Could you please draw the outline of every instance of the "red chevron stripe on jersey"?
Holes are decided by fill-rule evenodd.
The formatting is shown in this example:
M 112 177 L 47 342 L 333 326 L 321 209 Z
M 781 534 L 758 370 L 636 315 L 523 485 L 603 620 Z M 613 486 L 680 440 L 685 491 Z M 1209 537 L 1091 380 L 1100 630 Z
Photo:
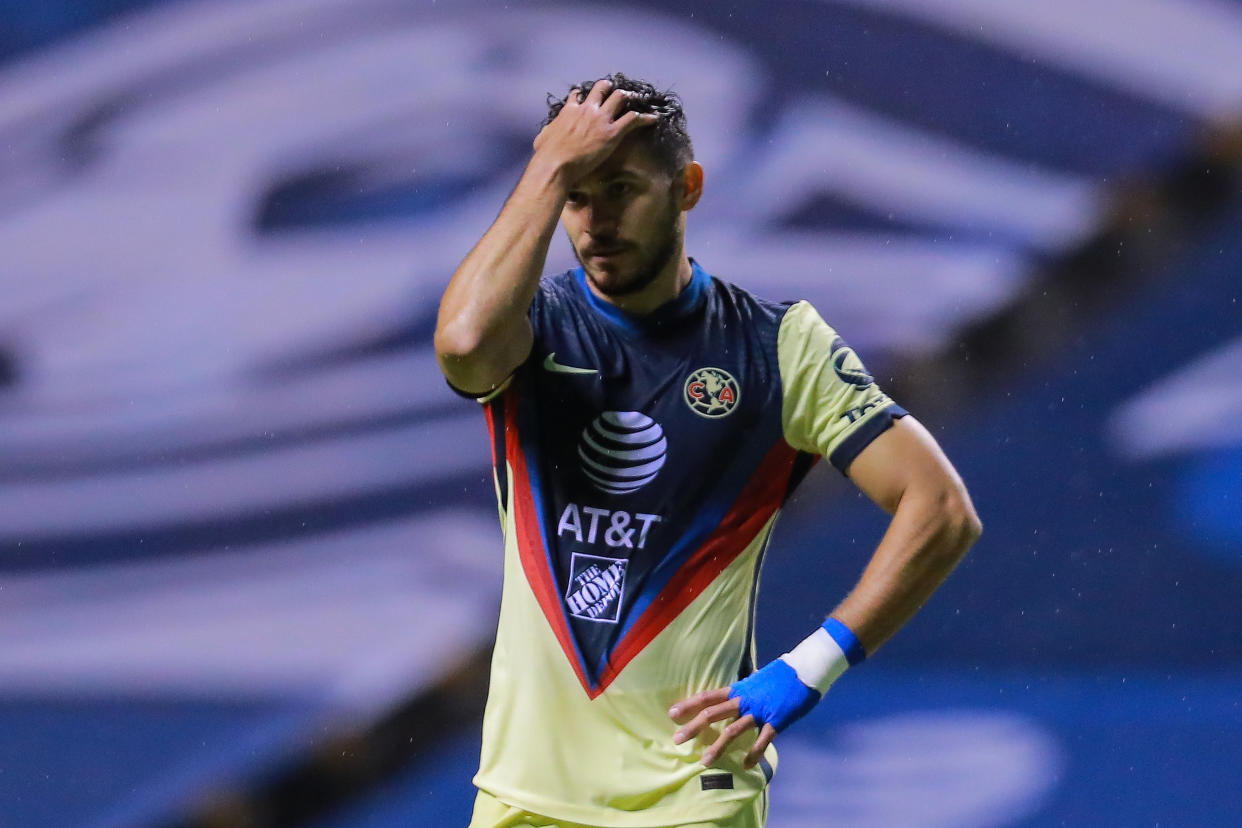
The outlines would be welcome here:
M 548 557 L 539 523 L 538 513 L 530 482 L 529 471 L 519 435 L 517 419 L 517 390 L 512 386 L 505 394 L 504 417 L 507 457 L 513 472 L 513 483 L 514 502 L 511 506 L 516 530 L 518 551 L 525 576 L 546 618 L 585 691 L 593 698 L 600 692 L 593 691 L 579 657 L 565 617 L 556 583 L 549 566 Z

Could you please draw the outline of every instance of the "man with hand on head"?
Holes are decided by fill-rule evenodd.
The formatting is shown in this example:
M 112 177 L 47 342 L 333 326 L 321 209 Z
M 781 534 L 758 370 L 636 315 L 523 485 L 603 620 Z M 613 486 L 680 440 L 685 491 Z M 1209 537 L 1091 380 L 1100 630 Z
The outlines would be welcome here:
M 980 526 L 962 482 L 929 433 L 879 389 L 856 355 L 807 302 L 769 302 L 710 275 L 684 251 L 686 215 L 702 197 L 703 183 L 677 96 L 619 74 L 572 88 L 564 100 L 554 100 L 527 167 L 498 217 L 453 275 L 441 302 L 435 339 L 438 360 L 452 388 L 483 403 L 492 441 L 495 479 L 506 546 L 504 584 L 472 826 L 762 826 L 767 815 L 767 787 L 776 766 L 773 737 L 809 711 L 843 672 L 877 649 L 929 598 L 979 534 Z M 783 502 L 819 456 L 826 458 L 893 518 L 857 584 L 822 626 L 779 658 L 756 671 L 753 637 L 754 591 L 767 540 Z M 580 267 L 540 279 L 557 221 L 563 222 Z

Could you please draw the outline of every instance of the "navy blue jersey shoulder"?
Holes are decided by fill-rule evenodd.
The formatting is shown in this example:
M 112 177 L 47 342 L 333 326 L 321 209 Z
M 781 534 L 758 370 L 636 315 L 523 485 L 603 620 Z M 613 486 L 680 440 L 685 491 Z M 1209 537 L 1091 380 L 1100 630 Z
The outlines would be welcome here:
M 581 347 L 593 357 L 598 355 L 615 376 L 625 371 L 625 355 L 661 363 L 660 355 L 695 345 L 719 345 L 727 351 L 731 340 L 739 347 L 760 348 L 765 357 L 776 358 L 776 339 L 782 318 L 793 302 L 773 302 L 755 296 L 745 289 L 712 277 L 691 259 L 693 274 L 688 287 L 675 299 L 648 315 L 632 315 L 597 297 L 589 288 L 582 268 L 544 277 L 531 305 L 530 318 L 537 339 L 531 358 L 540 358 L 540 345 L 561 347 L 561 358 L 568 357 L 567 349 Z M 563 339 L 566 326 L 579 328 L 580 336 Z M 757 357 L 760 353 L 752 351 L 746 356 Z
M 792 452 L 784 442 L 781 419 L 782 389 L 777 353 L 777 336 L 782 318 L 792 303 L 771 303 L 712 277 L 694 262 L 692 280 L 677 298 L 646 316 L 632 316 L 593 295 L 580 268 L 544 278 L 529 311 L 535 339 L 530 356 L 516 374 L 505 404 L 515 406 L 516 433 L 528 472 L 530 492 L 551 568 L 585 673 L 593 680 L 604 670 L 615 645 L 737 503 L 775 449 Z

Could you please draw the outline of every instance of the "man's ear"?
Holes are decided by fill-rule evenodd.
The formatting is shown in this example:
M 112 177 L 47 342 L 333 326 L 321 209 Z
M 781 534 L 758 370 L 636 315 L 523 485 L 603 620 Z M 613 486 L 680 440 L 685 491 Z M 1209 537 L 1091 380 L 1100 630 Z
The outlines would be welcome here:
M 691 161 L 682 169 L 682 187 L 681 210 L 687 211 L 693 208 L 698 202 L 702 194 L 703 182 L 703 168 L 696 162 Z

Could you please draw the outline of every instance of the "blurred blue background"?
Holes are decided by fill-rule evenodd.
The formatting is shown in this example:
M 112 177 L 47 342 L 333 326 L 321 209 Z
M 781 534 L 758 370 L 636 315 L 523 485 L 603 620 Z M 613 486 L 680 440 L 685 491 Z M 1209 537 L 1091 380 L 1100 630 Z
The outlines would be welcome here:
M 859 351 L 883 385 L 936 433 L 969 485 L 986 528 L 982 542 L 912 624 L 782 739 L 771 826 L 1242 825 L 1242 3 L 1231 0 L 1020 0 L 773 0 L 766 2 L 497 3 L 370 0 L 0 0 L 0 826 L 464 825 L 468 818 L 487 658 L 497 612 L 501 553 L 482 415 L 446 390 L 429 347 L 437 299 L 453 268 L 491 221 L 523 165 L 549 93 L 618 69 L 680 92 L 708 183 L 689 222 L 688 249 L 709 271 L 775 299 L 810 298 Z M 886 521 L 832 470 L 819 467 L 790 504 L 767 559 L 759 607 L 760 656 L 771 659 L 807 633 L 853 583 Z M 547 269 L 569 266 L 570 250 L 558 237 Z

